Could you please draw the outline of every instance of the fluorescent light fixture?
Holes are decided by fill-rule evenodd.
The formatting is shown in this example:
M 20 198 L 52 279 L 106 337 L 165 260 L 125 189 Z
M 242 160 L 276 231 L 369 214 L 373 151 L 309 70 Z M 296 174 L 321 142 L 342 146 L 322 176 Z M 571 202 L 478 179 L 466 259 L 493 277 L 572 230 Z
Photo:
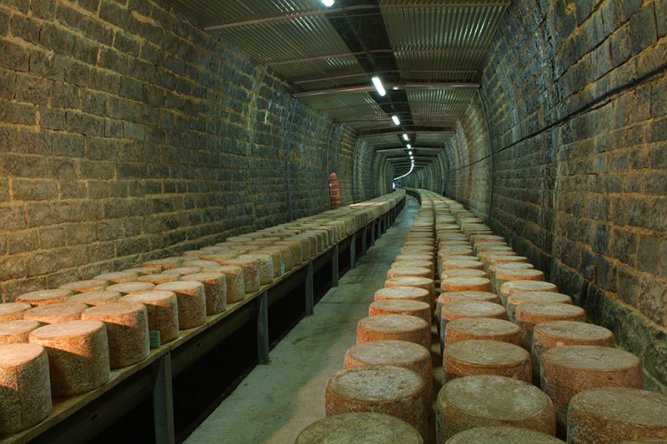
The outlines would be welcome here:
M 323 5 L 327 7 L 330 7 L 334 5 L 335 1 L 336 0 L 320 0 Z
M 400 125 L 400 121 L 398 117 L 399 116 L 393 115 L 392 118 L 392 120 L 396 126 L 399 126 Z
M 407 134 L 403 134 L 403 138 L 405 141 L 409 141 L 410 139 L 408 135 Z
M 409 154 L 411 157 L 413 154 L 413 153 L 410 149 Z
M 412 162 L 410 170 L 405 174 L 395 178 L 392 180 L 395 181 L 401 179 L 409 175 L 413 172 L 414 168 L 414 162 Z
M 372 76 L 372 81 L 379 95 L 383 97 L 386 95 L 386 91 L 382 83 L 382 82 L 378 76 L 374 76 L 373 78 Z
M 410 149 L 408 150 L 412 149 L 412 148 L 411 144 L 408 143 L 406 147 L 408 148 L 406 149 Z

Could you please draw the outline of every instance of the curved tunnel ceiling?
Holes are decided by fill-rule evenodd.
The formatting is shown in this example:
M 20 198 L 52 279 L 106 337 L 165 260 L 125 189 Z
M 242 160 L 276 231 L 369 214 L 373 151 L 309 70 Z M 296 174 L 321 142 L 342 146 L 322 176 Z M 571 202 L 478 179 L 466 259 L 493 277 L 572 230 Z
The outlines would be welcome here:
M 370 144 L 383 159 L 393 165 L 397 177 L 409 171 L 410 163 L 401 134 L 408 133 L 415 157 L 415 169 L 422 168 L 444 155 L 445 140 L 454 135 L 454 127 L 472 100 L 479 85 L 483 58 L 510 2 L 506 0 L 338 0 L 328 9 L 318 0 L 174 0 L 204 28 L 232 42 L 274 70 L 293 85 L 295 97 L 329 115 L 335 122 L 348 125 L 357 131 L 360 138 Z M 380 75 L 388 94 L 381 98 L 370 83 L 372 75 Z M 394 114 L 400 118 L 401 126 L 397 128 L 390 118 Z

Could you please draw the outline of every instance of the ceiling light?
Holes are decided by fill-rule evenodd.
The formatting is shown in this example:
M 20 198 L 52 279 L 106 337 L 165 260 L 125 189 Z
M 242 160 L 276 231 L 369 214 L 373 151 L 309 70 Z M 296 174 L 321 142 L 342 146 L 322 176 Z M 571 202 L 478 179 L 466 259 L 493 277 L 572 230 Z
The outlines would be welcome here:
M 374 76 L 373 78 L 372 76 L 372 81 L 379 95 L 383 97 L 386 95 L 386 91 L 382 83 L 382 82 L 378 76 Z
M 413 154 L 413 153 L 410 149 L 409 154 L 411 157 Z
M 410 139 L 408 135 L 407 134 L 403 134 L 403 138 L 405 141 L 409 141 Z
M 334 5 L 335 1 L 336 0 L 320 0 L 323 5 L 327 7 L 330 7 Z
M 392 118 L 393 121 L 396 126 L 399 126 L 400 125 L 400 121 L 398 117 L 399 116 L 393 115 Z
M 412 149 L 411 143 L 410 145 L 408 142 L 407 147 L 407 149 Z

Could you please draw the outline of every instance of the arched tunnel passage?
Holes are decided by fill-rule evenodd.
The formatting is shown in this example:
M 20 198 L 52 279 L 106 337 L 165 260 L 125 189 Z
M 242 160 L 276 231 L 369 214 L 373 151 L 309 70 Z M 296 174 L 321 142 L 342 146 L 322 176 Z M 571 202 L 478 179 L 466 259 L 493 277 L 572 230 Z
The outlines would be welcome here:
M 315 261 L 310 276 L 306 266 L 291 290 L 298 295 L 271 320 L 286 334 L 306 312 L 300 301 L 311 278 L 317 301 L 338 279 L 332 268 L 355 271 L 354 264 L 390 226 L 372 210 L 379 200 L 420 189 L 459 203 L 566 295 L 586 311 L 589 321 L 612 330 L 616 346 L 640 356 L 645 388 L 657 393 L 667 393 L 667 142 L 666 92 L 667 3 L 663 0 L 471 0 L 467 1 L 377 0 L 123 0 L 42 0 L 0 3 L 0 292 L 4 309 L 23 295 L 130 269 L 143 282 L 146 262 L 190 254 L 236 260 L 210 248 L 235 241 L 235 257 L 261 249 L 274 259 L 283 255 L 261 241 L 267 232 L 277 245 L 326 218 L 359 213 L 370 222 L 338 244 L 339 254 Z M 240 381 L 257 354 L 253 344 L 224 375 L 223 392 Z M 255 326 L 244 323 L 218 348 L 221 357 L 256 332 Z M 163 371 L 151 365 L 132 375 L 138 386 Z M 199 421 L 204 413 L 194 408 L 186 417 Z M 319 247 L 301 238 L 303 253 Z M 150 420 L 150 399 L 139 407 Z M 194 428 L 193 422 L 182 418 L 181 431 Z M 408 198 L 406 214 L 418 210 Z M 334 234 L 320 232 L 320 245 Z M 137 393 L 153 393 L 145 383 Z M 189 381 L 178 393 L 190 392 Z

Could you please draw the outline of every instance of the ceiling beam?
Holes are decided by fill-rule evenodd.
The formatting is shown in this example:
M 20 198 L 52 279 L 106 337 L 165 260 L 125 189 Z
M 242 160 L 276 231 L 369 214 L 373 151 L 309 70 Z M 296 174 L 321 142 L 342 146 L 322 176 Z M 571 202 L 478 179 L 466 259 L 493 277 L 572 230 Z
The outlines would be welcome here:
M 438 82 L 426 81 L 424 82 L 404 82 L 400 84 L 389 84 L 385 85 L 386 88 L 394 91 L 411 90 L 434 90 L 454 88 L 459 89 L 478 89 L 481 83 L 475 82 Z M 321 96 L 350 93 L 359 93 L 376 91 L 374 87 L 370 82 L 360 85 L 356 85 L 337 88 L 297 92 L 292 94 L 293 97 L 298 98 Z
M 443 133 L 454 133 L 454 128 L 450 127 L 434 126 L 427 126 L 409 125 L 411 126 L 377 129 L 362 131 L 359 132 L 359 137 L 388 134 L 387 135 L 395 134 L 399 136 L 404 133 L 413 134 L 430 134 L 434 133 L 438 134 Z
M 478 70 L 425 70 L 403 69 L 397 70 L 383 70 L 375 71 L 375 74 L 379 75 L 388 74 L 407 74 L 411 73 L 418 74 L 441 74 L 464 75 L 477 74 Z M 294 82 L 295 85 L 305 85 L 313 83 L 351 79 L 358 78 L 367 78 L 369 77 L 367 73 L 357 73 L 351 74 L 333 76 L 313 79 L 299 80 Z

